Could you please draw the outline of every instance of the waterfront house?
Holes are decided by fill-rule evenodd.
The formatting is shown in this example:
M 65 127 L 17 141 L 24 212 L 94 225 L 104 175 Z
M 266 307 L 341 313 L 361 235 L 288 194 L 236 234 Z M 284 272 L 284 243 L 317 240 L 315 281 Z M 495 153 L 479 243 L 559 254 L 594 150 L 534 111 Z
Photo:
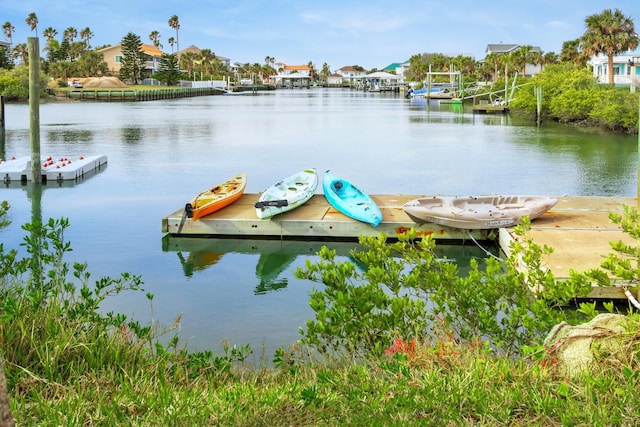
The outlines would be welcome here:
M 366 75 L 366 71 L 363 69 L 359 67 L 351 66 L 345 66 L 335 71 L 337 72 L 336 73 L 341 75 L 344 79 L 351 79 L 361 77 L 365 75 Z
M 637 50 L 624 52 L 613 57 L 613 65 L 614 83 L 618 85 L 637 85 L 640 81 L 640 49 L 635 49 Z M 608 55 L 600 54 L 591 58 L 589 63 L 592 67 L 594 77 L 596 77 L 600 83 L 608 83 Z
M 308 65 L 287 65 L 282 63 L 278 63 L 278 74 L 269 79 L 274 82 L 276 86 L 283 87 L 309 87 L 312 76 L 313 68 Z
M 326 77 L 328 78 L 327 79 L 326 84 L 330 87 L 341 87 L 343 84 L 343 76 L 337 73 L 333 73 Z
M 382 69 L 382 71 L 390 73 L 392 73 L 398 76 L 403 80 L 404 78 L 405 73 L 410 67 L 410 63 L 407 59 L 407 61 L 400 63 L 393 63 Z
M 487 56 L 493 53 L 501 55 L 507 55 L 520 49 L 524 45 L 516 44 L 501 44 L 488 44 L 485 51 Z M 533 64 L 527 63 L 525 67 L 524 74 L 526 76 L 532 76 L 538 73 L 542 70 L 541 64 Z M 534 52 L 542 54 L 541 48 L 537 46 L 531 46 L 530 52 Z
M 202 49 L 194 45 L 190 45 L 190 46 L 177 52 L 178 57 L 185 53 L 189 52 L 194 54 L 197 56 L 201 56 Z M 228 69 L 232 67 L 231 66 L 230 59 L 213 53 L 216 59 L 221 62 L 224 67 Z
M 120 71 L 123 56 L 121 43 L 97 50 L 97 52 L 103 55 L 103 59 L 107 64 L 109 75 L 117 77 Z M 149 77 L 158 70 L 162 53 L 158 47 L 146 44 L 141 44 L 140 48 L 145 57 L 144 70 L 144 76 Z

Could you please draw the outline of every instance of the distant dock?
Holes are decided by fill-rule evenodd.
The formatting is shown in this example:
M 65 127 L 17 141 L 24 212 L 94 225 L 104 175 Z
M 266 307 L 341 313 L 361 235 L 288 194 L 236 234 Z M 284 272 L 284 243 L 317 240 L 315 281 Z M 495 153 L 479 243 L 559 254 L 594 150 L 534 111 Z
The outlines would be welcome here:
M 485 113 L 507 113 L 509 110 L 507 105 L 503 105 L 499 103 L 490 103 L 485 100 L 481 100 L 478 104 L 474 104 L 472 108 L 474 112 Z
M 91 156 L 61 157 L 54 158 L 50 156 L 41 158 L 41 174 L 43 182 L 50 181 L 61 181 L 76 180 L 81 178 L 86 174 L 97 171 L 106 166 L 107 162 L 107 157 L 103 155 Z M 13 158 L 6 160 L 0 161 L 0 174 L 5 184 L 13 182 L 26 182 L 32 180 L 31 161 L 30 157 Z

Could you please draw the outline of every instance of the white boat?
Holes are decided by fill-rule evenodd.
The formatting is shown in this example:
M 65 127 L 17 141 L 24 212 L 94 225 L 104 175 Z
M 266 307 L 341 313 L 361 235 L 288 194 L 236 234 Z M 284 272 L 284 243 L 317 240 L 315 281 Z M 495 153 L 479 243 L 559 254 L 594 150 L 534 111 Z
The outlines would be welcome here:
M 255 205 L 257 217 L 263 219 L 271 218 L 275 215 L 292 210 L 308 201 L 313 196 L 318 184 L 318 177 L 315 169 L 305 169 L 271 186 L 262 193 Z
M 523 196 L 515 195 L 507 196 L 493 195 L 464 197 L 456 196 L 438 196 L 415 199 L 408 202 L 403 207 L 408 216 L 416 223 L 422 223 L 429 222 L 460 229 L 490 229 L 516 226 L 525 215 L 532 220 L 542 215 L 554 206 L 558 202 L 557 198 L 542 196 Z

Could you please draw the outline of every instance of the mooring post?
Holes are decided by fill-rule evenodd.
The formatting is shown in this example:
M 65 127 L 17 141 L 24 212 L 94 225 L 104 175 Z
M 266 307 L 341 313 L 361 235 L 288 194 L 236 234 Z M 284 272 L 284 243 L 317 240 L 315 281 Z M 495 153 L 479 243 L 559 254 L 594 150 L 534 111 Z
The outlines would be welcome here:
M 28 44 L 29 72 L 29 100 L 30 122 L 30 136 L 31 164 L 32 182 L 35 184 L 40 184 L 42 180 L 41 175 L 40 132 L 39 109 L 40 83 L 40 72 L 39 39 L 36 37 L 28 37 Z
M 5 157 L 5 101 L 5 97 L 2 95 L 0 95 L 0 161 L 2 161 Z
M 637 187 L 638 185 L 637 194 L 637 208 L 640 209 L 640 98 L 639 96 L 638 109 L 638 121 L 637 125 L 638 141 L 638 164 L 637 168 L 638 176 L 637 181 L 638 179 Z
M 5 99 L 4 95 L 0 95 L 0 131 L 4 131 L 5 127 Z
M 540 126 L 541 122 L 542 101 L 542 88 L 540 87 L 536 87 L 535 90 L 536 100 L 537 110 L 536 108 L 537 113 L 536 122 L 537 120 L 537 125 Z

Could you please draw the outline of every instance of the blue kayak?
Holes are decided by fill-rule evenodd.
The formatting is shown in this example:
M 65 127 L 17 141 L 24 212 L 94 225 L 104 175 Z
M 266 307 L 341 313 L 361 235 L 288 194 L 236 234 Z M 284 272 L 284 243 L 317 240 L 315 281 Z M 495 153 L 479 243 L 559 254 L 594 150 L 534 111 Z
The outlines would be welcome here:
M 323 183 L 323 190 L 326 198 L 332 206 L 342 213 L 352 218 L 373 225 L 375 228 L 382 220 L 382 214 L 379 208 L 373 200 L 364 192 L 350 182 L 339 178 L 331 174 L 327 171 L 324 176 Z

